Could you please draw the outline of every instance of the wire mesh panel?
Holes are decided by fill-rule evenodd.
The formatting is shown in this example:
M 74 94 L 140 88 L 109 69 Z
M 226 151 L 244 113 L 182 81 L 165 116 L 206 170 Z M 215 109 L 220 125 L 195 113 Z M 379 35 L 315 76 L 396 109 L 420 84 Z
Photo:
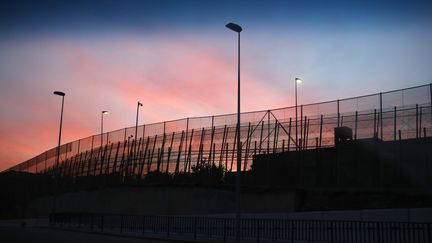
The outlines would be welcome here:
M 237 114 L 231 114 L 189 118 L 131 127 L 96 135 L 65 144 L 60 147 L 59 165 L 64 173 L 76 176 L 118 173 L 122 175 L 133 175 L 142 179 L 148 172 L 171 173 L 190 172 L 193 168 L 203 165 L 215 165 L 223 167 L 225 171 L 235 171 L 237 167 L 237 140 L 241 142 L 242 170 L 249 170 L 253 154 L 274 153 L 290 150 L 304 150 L 335 145 L 335 127 L 346 127 L 352 130 L 353 139 L 377 138 L 386 141 L 430 137 L 432 132 L 431 84 L 416 87 L 357 97 L 319 103 L 302 105 L 265 111 L 247 112 L 241 114 L 240 138 L 237 137 Z M 52 173 L 55 168 L 57 150 L 54 148 L 9 169 L 34 173 Z

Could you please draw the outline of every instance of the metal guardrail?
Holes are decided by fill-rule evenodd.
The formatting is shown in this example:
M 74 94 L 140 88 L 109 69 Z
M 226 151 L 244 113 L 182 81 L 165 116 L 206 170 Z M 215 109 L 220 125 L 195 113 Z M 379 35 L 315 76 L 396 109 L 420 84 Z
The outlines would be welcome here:
M 385 243 L 425 243 L 432 242 L 432 223 L 357 221 L 323 220 L 301 220 L 279 219 L 249 218 L 241 218 L 241 240 L 247 242 L 294 242 L 299 241 L 303 242 L 366 243 L 374 242 Z M 52 226 L 74 230 L 127 235 L 159 238 L 163 239 L 228 242 L 235 241 L 235 218 L 225 218 L 190 216 L 159 216 L 137 215 L 126 215 L 66 213 L 59 213 L 49 219 Z

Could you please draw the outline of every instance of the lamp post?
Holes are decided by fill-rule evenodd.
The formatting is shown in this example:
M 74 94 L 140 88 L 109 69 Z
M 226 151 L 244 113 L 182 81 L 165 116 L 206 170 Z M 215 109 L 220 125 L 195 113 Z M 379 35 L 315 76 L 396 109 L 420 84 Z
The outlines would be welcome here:
M 296 135 L 295 133 L 296 139 L 296 149 L 297 151 L 299 147 L 298 142 L 299 144 L 298 137 L 298 113 L 297 94 L 297 84 L 299 84 L 303 82 L 302 79 L 296 77 L 295 80 L 295 113 L 296 119 L 295 119 Z
M 240 214 L 241 210 L 240 197 L 240 184 L 241 162 L 241 156 L 240 133 L 240 33 L 243 29 L 238 25 L 233 23 L 229 23 L 225 26 L 233 31 L 238 33 L 238 91 L 237 114 L 237 160 L 236 183 L 236 237 L 236 242 L 240 242 Z
M 108 115 L 110 113 L 107 111 L 102 111 L 101 114 L 101 144 L 100 146 L 102 151 L 103 141 L 103 119 L 104 115 Z
M 137 102 L 137 106 L 136 123 L 135 130 L 134 151 L 134 162 L 133 160 L 134 165 L 133 167 L 135 170 L 135 164 L 137 163 L 136 158 L 137 160 L 136 151 L 137 135 L 138 124 L 139 112 L 139 107 L 141 107 L 144 105 L 139 101 Z
M 60 153 L 61 136 L 62 132 L 62 123 L 63 115 L 64 99 L 65 93 L 60 91 L 54 91 L 53 94 L 56 95 L 61 96 L 62 98 L 61 112 L 60 121 L 60 125 L 57 150 L 56 156 L 56 160 L 54 172 L 54 184 L 52 212 L 52 216 L 54 216 L 56 212 L 56 201 L 58 173 L 58 168 Z

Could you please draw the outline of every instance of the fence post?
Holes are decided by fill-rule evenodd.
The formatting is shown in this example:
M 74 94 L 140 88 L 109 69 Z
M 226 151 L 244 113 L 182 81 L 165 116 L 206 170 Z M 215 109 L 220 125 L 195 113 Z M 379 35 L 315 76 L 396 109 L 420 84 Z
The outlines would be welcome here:
M 396 133 L 397 121 L 397 109 L 395 105 L 394 110 L 394 141 L 396 141 L 396 135 L 397 131 Z
M 419 129 L 419 115 L 418 108 L 418 104 L 416 104 L 416 139 L 418 139 L 419 131 L 418 133 Z
M 300 119 L 301 117 L 300 124 L 300 138 L 298 138 L 302 141 L 303 141 L 304 137 L 303 139 L 303 105 L 300 105 Z M 302 147 L 302 143 L 303 142 L 298 142 L 298 145 L 301 151 L 303 149 Z
M 381 91 L 379 95 L 380 99 L 380 137 L 382 141 L 383 139 L 383 109 L 382 98 L 382 94 Z
M 374 125 L 373 134 L 373 138 L 376 138 L 377 136 L 377 118 L 376 109 L 374 109 Z
M 429 84 L 430 98 L 430 118 L 432 124 L 432 83 Z
M 321 113 L 320 120 L 320 126 L 319 141 L 319 148 L 321 148 L 322 144 L 322 136 L 323 120 L 323 116 Z
M 340 117 L 340 102 L 338 98 L 337 103 L 337 127 L 339 127 Z
M 357 134 L 358 120 L 358 111 L 356 111 L 355 114 L 355 127 L 354 136 L 354 140 L 357 140 Z
M 270 152 L 270 110 L 268 110 L 267 113 L 268 118 L 267 131 L 267 154 L 271 153 Z
M 422 111 L 423 109 L 422 108 L 424 107 L 420 106 L 419 121 L 419 129 L 418 134 L 419 132 L 419 138 L 423 137 L 422 136 L 421 131 L 422 133 Z

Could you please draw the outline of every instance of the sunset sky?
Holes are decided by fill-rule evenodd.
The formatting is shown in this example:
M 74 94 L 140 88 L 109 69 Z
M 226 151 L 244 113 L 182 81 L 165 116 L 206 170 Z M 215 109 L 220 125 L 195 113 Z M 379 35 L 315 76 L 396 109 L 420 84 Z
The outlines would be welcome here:
M 14 0 L 0 6 L 0 171 L 28 159 L 56 146 L 61 98 L 52 94 L 55 89 L 66 93 L 62 144 L 100 132 L 100 114 L 103 109 L 111 112 L 105 119 L 105 131 L 134 125 L 137 100 L 143 103 L 140 124 L 189 117 L 236 112 L 236 34 L 224 27 L 227 22 L 234 22 L 242 26 L 242 111 L 262 110 L 294 105 L 294 77 L 299 76 L 305 81 L 299 88 L 299 104 L 331 100 L 430 83 L 432 79 L 432 1 L 243 1 L 120 1 L 26 1 Z

